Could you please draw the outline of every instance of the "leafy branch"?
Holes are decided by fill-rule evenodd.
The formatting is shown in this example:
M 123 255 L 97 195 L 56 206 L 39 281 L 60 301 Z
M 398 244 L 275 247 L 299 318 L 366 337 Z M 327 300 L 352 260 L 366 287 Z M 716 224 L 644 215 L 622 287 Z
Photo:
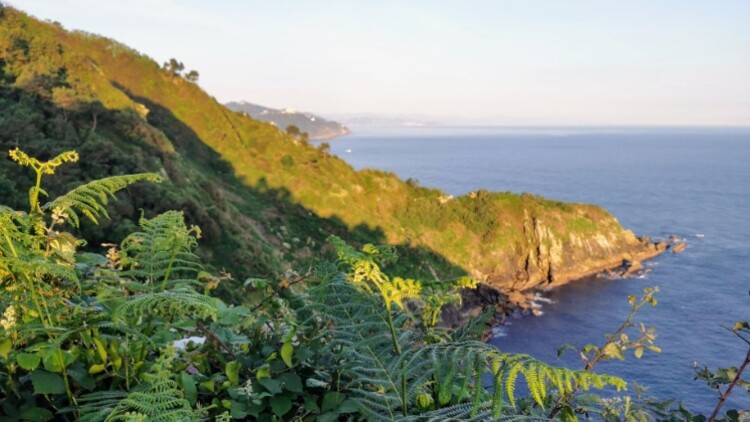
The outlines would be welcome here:
M 717 383 L 715 384 L 718 392 L 719 390 L 719 398 L 717 404 L 712 413 L 709 417 L 707 422 L 713 422 L 717 417 L 720 411 L 733 390 L 738 385 L 742 385 L 750 392 L 750 382 L 742 380 L 742 374 L 750 364 L 750 348 L 749 348 L 744 360 L 738 369 L 731 370 L 734 374 L 727 388 L 722 393 Z M 736 323 L 734 327 L 730 331 L 747 344 L 750 345 L 750 340 L 742 334 L 750 334 L 750 324 L 746 321 L 741 321 Z M 702 378 L 707 379 L 714 374 L 712 374 L 706 370 L 704 370 L 706 373 L 698 375 Z M 731 371 L 723 370 L 725 375 L 729 375 Z
M 646 305 L 657 306 L 657 300 L 653 297 L 659 291 L 658 287 L 646 287 L 643 291 L 643 295 L 639 298 L 632 295 L 628 297 L 628 301 L 631 306 L 631 310 L 622 324 L 612 333 L 607 336 L 603 346 L 587 345 L 579 350 L 573 346 L 567 345 L 561 347 L 558 351 L 558 357 L 562 355 L 565 351 L 571 349 L 576 350 L 584 364 L 584 371 L 592 371 L 599 362 L 613 359 L 624 360 L 624 351 L 633 350 L 636 358 L 641 358 L 645 348 L 659 354 L 660 348 L 654 344 L 656 337 L 654 328 L 648 328 L 642 323 L 638 324 L 638 337 L 631 340 L 626 331 L 636 325 L 633 320 L 637 313 Z M 553 418 L 561 411 L 565 409 L 573 396 L 577 391 L 572 391 L 565 394 L 561 394 L 557 402 L 547 417 Z

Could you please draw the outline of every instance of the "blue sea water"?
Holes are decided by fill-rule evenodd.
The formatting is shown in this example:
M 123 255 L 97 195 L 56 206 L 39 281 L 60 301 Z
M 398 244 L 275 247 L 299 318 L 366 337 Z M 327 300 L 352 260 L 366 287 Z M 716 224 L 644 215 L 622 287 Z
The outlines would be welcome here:
M 514 319 L 491 343 L 504 351 L 528 353 L 547 362 L 577 368 L 583 366 L 573 353 L 558 361 L 555 351 L 563 344 L 603 344 L 604 334 L 615 330 L 629 310 L 627 295 L 638 295 L 646 286 L 659 286 L 658 305 L 639 314 L 637 320 L 657 329 L 657 343 L 664 351 L 659 354 L 647 353 L 639 360 L 630 355 L 625 362 L 604 362 L 597 370 L 614 374 L 648 387 L 648 395 L 659 398 L 680 398 L 691 410 L 710 413 L 718 395 L 701 381 L 693 381 L 694 366 L 738 366 L 747 351 L 746 345 L 723 328 L 750 317 L 750 128 L 516 128 L 468 127 L 416 128 L 355 127 L 353 135 L 331 141 L 331 151 L 357 168 L 376 168 L 396 172 L 400 177 L 417 179 L 422 186 L 436 187 L 456 196 L 481 188 L 497 191 L 528 192 L 559 200 L 593 203 L 603 206 L 637 234 L 663 239 L 673 234 L 688 241 L 688 248 L 681 254 L 666 253 L 646 264 L 653 271 L 644 279 L 623 279 L 589 278 L 543 294 L 552 302 L 544 305 L 543 316 Z M 746 392 L 737 390 L 727 406 L 750 409 L 750 400 Z

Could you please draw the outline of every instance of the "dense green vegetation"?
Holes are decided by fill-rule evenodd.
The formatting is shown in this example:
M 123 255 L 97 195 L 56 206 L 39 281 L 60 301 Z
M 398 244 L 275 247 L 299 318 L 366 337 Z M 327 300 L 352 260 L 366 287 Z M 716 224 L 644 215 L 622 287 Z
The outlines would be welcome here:
M 482 317 L 458 330 L 441 327 L 437 317 L 445 304 L 461 300 L 458 290 L 476 288 L 476 281 L 466 277 L 442 283 L 392 277 L 382 269 L 398 259 L 393 247 L 366 245 L 359 251 L 335 236 L 328 239 L 338 258 L 336 264 L 321 263 L 311 272 L 276 286 L 261 278 L 244 281 L 250 291 L 243 306 L 230 306 L 211 293 L 227 278 L 207 273 L 194 252 L 202 232 L 198 226 L 186 226 L 182 212 L 168 211 L 149 219 L 141 217 L 138 229 L 102 255 L 78 251 L 85 242 L 64 229 L 77 227 L 84 219 L 94 223 L 109 218 L 104 205 L 119 191 L 134 183 L 162 181 L 155 173 L 110 177 L 87 183 L 44 203 L 44 182 L 64 164 L 79 160 L 77 152 L 65 152 L 44 163 L 16 149 L 10 151 L 10 159 L 33 170 L 34 183 L 29 190 L 27 212 L 0 205 L 0 305 L 4 310 L 0 324 L 0 415 L 4 420 L 167 421 L 250 419 L 263 420 L 336 420 L 347 417 L 375 420 L 443 420 L 447 419 L 544 420 L 556 417 L 569 420 L 597 415 L 607 420 L 694 419 L 686 410 L 630 397 L 608 398 L 581 393 L 593 387 L 627 388 L 624 379 L 592 372 L 598 362 L 621 358 L 630 349 L 640 358 L 645 349 L 656 351 L 654 330 L 634 324 L 633 317 L 642 306 L 655 304 L 654 289 L 646 289 L 643 298 L 630 297 L 632 313 L 601 347 L 589 345 L 577 350 L 586 364 L 581 371 L 552 367 L 527 355 L 508 354 L 474 339 L 485 328 Z M 704 371 L 698 374 L 716 386 L 750 385 L 739 378 L 743 370 Z M 518 376 L 525 377 L 529 397 L 515 397 Z M 750 331 L 747 322 L 734 327 L 738 334 Z
M 461 291 L 477 286 L 465 273 L 499 248 L 518 247 L 519 230 L 529 213 L 541 216 L 559 233 L 595 233 L 614 221 L 598 207 L 566 204 L 526 195 L 480 191 L 455 199 L 379 171 L 356 172 L 338 159 L 272 127 L 226 110 L 183 76 L 178 61 L 163 66 L 113 41 L 40 22 L 10 8 L 0 8 L 0 147 L 10 152 L 0 171 L 0 420 L 164 421 L 201 420 L 487 420 L 603 419 L 608 420 L 701 420 L 678 406 L 625 395 L 623 379 L 594 372 L 599 362 L 623 358 L 625 352 L 657 351 L 654 331 L 633 321 L 638 308 L 655 303 L 654 289 L 629 299 L 633 313 L 599 346 L 572 347 L 584 360 L 581 371 L 552 367 L 529 356 L 508 354 L 477 341 L 491 309 L 460 329 L 440 325 L 442 307 L 461 301 Z M 749 388 L 741 376 L 750 358 L 740 367 L 697 373 L 725 397 L 736 388 Z M 740 322 L 733 331 L 744 339 L 750 327 Z M 725 420 L 737 420 L 742 414 L 730 410 Z M 527 392 L 515 391 L 521 376 Z M 610 387 L 600 395 L 589 390 Z

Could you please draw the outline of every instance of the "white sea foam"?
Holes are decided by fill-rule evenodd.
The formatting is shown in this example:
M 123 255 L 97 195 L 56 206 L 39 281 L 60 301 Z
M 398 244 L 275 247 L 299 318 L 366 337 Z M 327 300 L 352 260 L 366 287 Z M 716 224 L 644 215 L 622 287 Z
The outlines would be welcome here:
M 537 293 L 532 300 L 532 302 L 540 302 L 550 304 L 554 303 L 552 299 L 545 297 L 544 298 L 541 294 Z
M 618 280 L 623 278 L 623 277 L 620 273 L 613 271 L 609 271 L 611 272 L 606 272 L 598 273 L 596 277 L 599 278 L 603 278 L 609 280 Z
M 554 303 L 551 299 L 543 296 L 539 293 L 535 293 L 534 297 L 529 302 L 529 307 L 532 315 L 539 317 L 545 314 L 542 310 L 542 303 L 549 304 Z
M 492 334 L 493 338 L 504 337 L 508 336 L 507 335 L 507 331 L 504 326 L 497 326 L 492 328 Z

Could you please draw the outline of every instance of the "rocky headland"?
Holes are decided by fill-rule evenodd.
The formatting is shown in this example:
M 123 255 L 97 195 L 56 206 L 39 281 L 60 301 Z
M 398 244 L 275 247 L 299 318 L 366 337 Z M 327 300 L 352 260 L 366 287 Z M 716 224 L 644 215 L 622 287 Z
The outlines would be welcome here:
M 685 249 L 687 243 L 672 236 L 667 240 L 654 241 L 645 236 L 637 237 L 629 230 L 614 229 L 609 233 L 589 237 L 572 234 L 567 237 L 558 236 L 539 220 L 526 215 L 524 230 L 527 243 L 521 246 L 524 259 L 515 268 L 497 267 L 477 289 L 463 291 L 462 307 L 446 309 L 443 315 L 446 324 L 452 326 L 462 325 L 471 318 L 476 317 L 488 308 L 495 308 L 495 313 L 488 323 L 492 325 L 502 324 L 508 316 L 516 314 L 539 316 L 539 306 L 536 302 L 540 293 L 589 276 L 601 274 L 611 278 L 628 278 L 642 276 L 650 271 L 641 263 L 669 250 L 677 254 Z

